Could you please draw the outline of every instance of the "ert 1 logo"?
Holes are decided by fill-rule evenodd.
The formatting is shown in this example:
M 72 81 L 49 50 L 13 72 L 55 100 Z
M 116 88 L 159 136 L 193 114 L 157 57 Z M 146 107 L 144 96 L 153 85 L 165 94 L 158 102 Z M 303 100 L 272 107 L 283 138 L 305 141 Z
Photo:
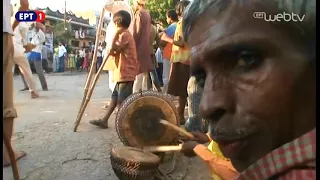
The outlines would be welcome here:
M 41 11 L 19 11 L 15 14 L 15 19 L 16 17 L 17 21 L 22 22 L 43 22 L 45 19 L 45 13 Z

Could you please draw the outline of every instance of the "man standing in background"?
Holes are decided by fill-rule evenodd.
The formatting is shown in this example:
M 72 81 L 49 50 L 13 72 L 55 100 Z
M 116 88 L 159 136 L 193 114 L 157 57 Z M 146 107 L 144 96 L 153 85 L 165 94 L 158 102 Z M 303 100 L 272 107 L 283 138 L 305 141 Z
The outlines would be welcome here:
M 43 25 L 40 23 L 34 23 L 31 27 L 34 32 L 34 34 L 31 41 L 31 44 L 34 44 L 36 47 L 33 49 L 32 50 L 30 56 L 31 63 L 35 66 L 36 72 L 38 75 L 42 88 L 44 91 L 48 91 L 48 88 L 46 80 L 44 74 L 43 70 L 41 54 L 42 50 L 43 44 L 45 41 L 45 35 L 41 29 L 40 29 Z
M 46 44 L 45 46 L 45 41 L 43 44 L 41 53 L 42 61 L 43 68 L 46 73 L 49 73 L 48 60 L 48 50 Z
M 151 21 L 151 17 L 149 13 L 145 8 L 146 0 L 134 0 L 133 3 L 135 10 L 134 17 L 133 32 L 133 36 L 135 40 L 136 45 L 138 62 L 140 63 L 139 69 L 139 73 L 140 73 L 137 77 L 134 83 L 133 91 L 134 93 L 139 91 L 140 90 L 145 90 L 147 89 L 148 73 L 152 71 L 153 67 L 150 54 L 151 50 L 150 49 L 150 43 Z
M 157 30 L 156 23 L 152 20 L 151 26 L 150 37 L 150 52 L 151 60 L 153 65 L 153 69 L 150 73 L 151 81 L 152 82 L 148 83 L 148 89 L 150 89 L 152 88 L 152 85 L 156 88 L 158 92 L 162 92 L 161 87 L 158 76 L 157 72 L 156 68 L 157 70 L 158 64 L 155 55 L 156 50 L 155 47 L 158 47 L 160 42 L 160 38 L 157 32 Z M 151 87 L 149 87 L 150 85 Z
M 102 52 L 103 50 L 100 42 L 99 45 L 97 55 L 97 62 L 96 67 L 96 71 L 97 73 L 102 63 L 102 59 L 103 61 L 102 56 Z
M 53 65 L 53 72 L 58 72 L 59 68 L 59 48 L 56 43 L 54 49 Z
M 59 67 L 58 72 L 64 72 L 65 68 L 65 59 L 67 51 L 63 44 L 61 43 L 63 42 L 59 42 L 59 54 L 58 52 L 59 58 Z
M 166 43 L 165 41 L 166 44 L 163 50 L 163 88 L 163 92 L 167 92 L 168 85 L 170 72 L 171 66 L 171 61 L 170 63 L 172 48 L 172 44 L 170 43 Z M 178 21 L 178 16 L 175 10 L 174 9 L 170 9 L 172 10 L 167 11 L 166 18 L 167 16 L 167 23 L 170 24 L 168 28 L 166 29 L 164 33 L 168 36 L 173 39 L 176 28 L 176 24 Z
M 84 47 L 82 47 L 79 52 L 80 62 L 79 63 L 82 69 L 83 60 L 84 62 L 85 52 Z

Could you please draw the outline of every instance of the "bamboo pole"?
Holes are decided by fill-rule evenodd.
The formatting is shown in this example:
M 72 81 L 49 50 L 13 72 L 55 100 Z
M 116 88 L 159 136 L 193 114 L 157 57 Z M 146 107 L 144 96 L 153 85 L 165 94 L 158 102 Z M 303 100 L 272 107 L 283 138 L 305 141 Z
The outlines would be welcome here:
M 104 18 L 105 9 L 103 8 L 100 15 L 100 18 L 97 31 L 95 43 L 95 47 L 93 59 L 90 69 L 89 74 L 87 78 L 84 90 L 84 93 L 80 107 L 75 124 L 74 131 L 75 133 L 77 130 L 77 128 L 81 120 L 83 113 L 83 112 L 81 113 L 82 110 L 85 103 L 89 88 L 90 87 L 92 78 L 94 73 L 95 67 L 95 65 L 97 61 L 97 55 L 98 45 L 101 34 L 102 26 Z M 102 64 L 101 67 L 103 67 Z
M 180 133 L 181 133 L 190 138 L 194 138 L 194 135 L 188 132 L 182 128 L 175 125 L 165 120 L 160 120 L 160 123 L 167 126 Z
M 84 112 L 90 100 L 93 93 L 93 91 L 97 82 L 102 71 L 105 64 L 106 63 L 109 56 L 108 54 L 107 58 L 104 59 L 96 75 L 95 76 L 91 85 L 88 92 L 83 105 L 80 110 L 80 112 L 74 128 L 74 132 L 76 132 L 78 125 L 79 125 Z
M 3 133 L 3 137 L 4 143 L 7 149 L 9 156 L 12 168 L 14 180 L 18 180 L 20 179 L 19 177 L 19 173 L 16 161 L 14 152 L 11 145 L 10 139 L 8 139 L 8 138 L 4 132 Z
M 182 147 L 182 145 L 177 145 L 175 146 L 153 146 L 145 147 L 144 146 L 143 151 L 148 152 L 162 152 L 177 151 L 181 151 Z

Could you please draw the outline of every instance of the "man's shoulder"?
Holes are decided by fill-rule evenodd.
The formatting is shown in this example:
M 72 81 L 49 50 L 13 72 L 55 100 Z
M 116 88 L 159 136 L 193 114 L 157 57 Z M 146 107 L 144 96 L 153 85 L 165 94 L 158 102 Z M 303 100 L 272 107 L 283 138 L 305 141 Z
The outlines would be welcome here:
M 279 178 L 281 177 L 283 179 L 315 179 L 316 177 L 316 168 L 315 166 L 313 167 L 304 167 L 306 168 L 301 167 L 297 167 L 290 170 L 285 173 L 280 175 Z M 316 162 L 317 161 L 314 161 L 314 165 Z
M 125 34 L 125 38 L 128 43 L 134 45 L 135 47 L 135 41 L 133 35 L 128 31 L 126 31 Z
M 145 9 L 140 9 L 140 11 L 139 9 L 137 13 L 141 16 L 147 17 L 151 18 L 151 16 L 149 12 Z
M 167 28 L 168 31 L 168 29 L 172 29 L 176 28 L 176 23 L 174 23 L 170 24 Z
M 246 177 L 252 177 L 256 176 L 260 179 L 267 179 L 271 177 L 280 177 L 284 179 L 301 179 L 295 177 L 307 177 L 315 177 L 316 157 L 316 128 L 300 137 L 274 150 L 268 154 L 263 157 L 251 166 L 240 175 L 239 180 L 246 179 Z M 313 178 L 301 178 L 304 179 L 315 179 Z M 305 173 L 306 175 L 302 175 Z
M 120 35 L 121 36 L 127 38 L 133 37 L 131 33 L 127 30 L 123 31 Z

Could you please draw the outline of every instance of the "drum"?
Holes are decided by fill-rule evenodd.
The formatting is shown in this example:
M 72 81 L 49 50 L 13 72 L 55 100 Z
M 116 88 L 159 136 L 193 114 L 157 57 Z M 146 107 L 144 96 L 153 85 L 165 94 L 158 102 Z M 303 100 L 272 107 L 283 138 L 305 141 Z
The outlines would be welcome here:
M 158 167 L 160 163 L 160 160 L 158 156 L 149 152 L 145 152 L 140 149 L 132 147 L 115 147 L 117 148 L 112 148 L 110 157 L 111 163 L 113 170 L 118 178 L 121 180 L 153 180 L 155 176 Z
M 122 104 L 117 114 L 115 122 L 118 135 L 124 145 L 129 146 L 141 148 L 145 146 L 151 146 L 170 145 L 177 141 L 180 135 L 177 132 L 170 128 L 159 123 L 160 119 L 166 120 L 173 124 L 180 126 L 179 117 L 175 106 L 172 102 L 172 97 L 166 94 L 154 91 L 143 91 L 134 94 L 128 97 Z

